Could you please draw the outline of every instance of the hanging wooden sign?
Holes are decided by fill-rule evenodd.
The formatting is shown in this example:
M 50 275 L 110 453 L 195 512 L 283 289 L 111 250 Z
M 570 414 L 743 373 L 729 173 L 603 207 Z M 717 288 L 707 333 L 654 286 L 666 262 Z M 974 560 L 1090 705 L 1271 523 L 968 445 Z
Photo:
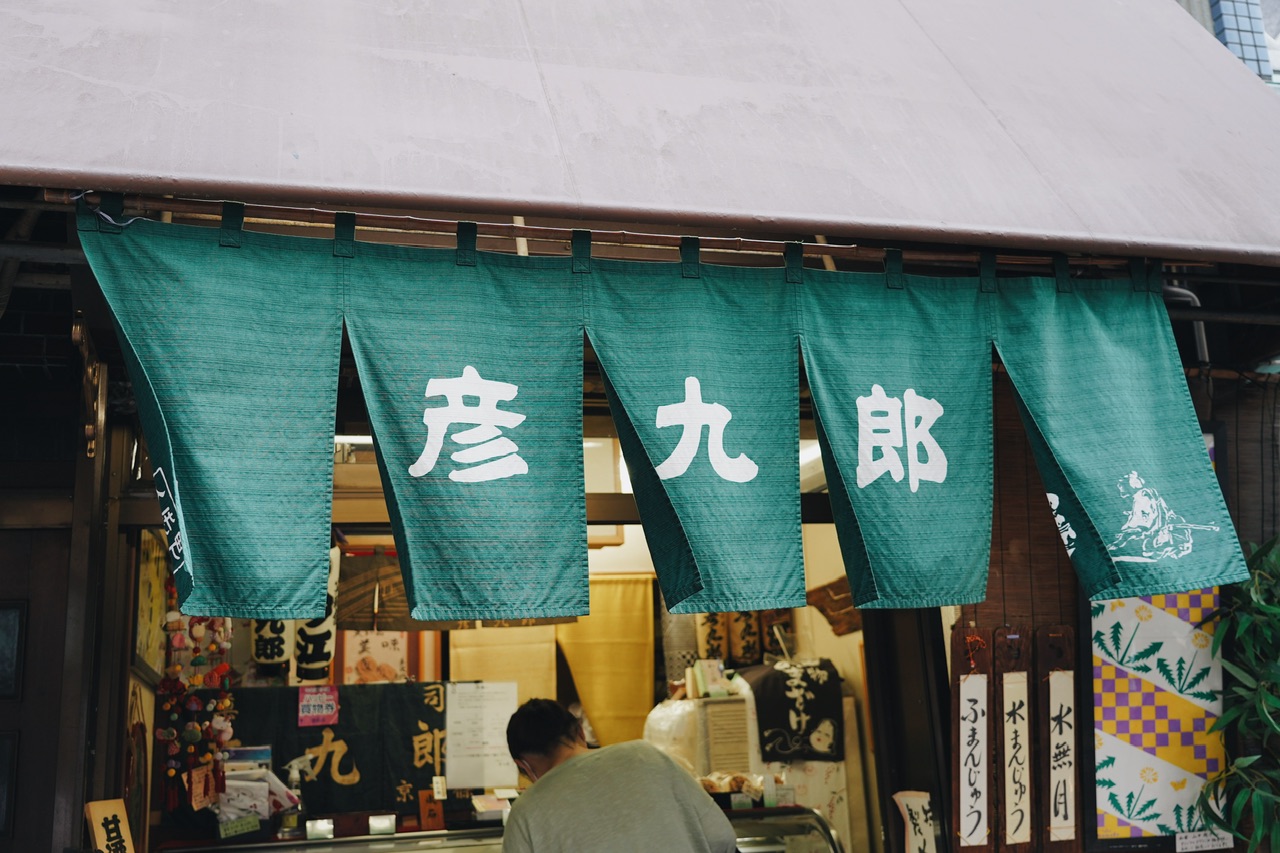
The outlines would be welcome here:
M 1035 822 L 1032 752 L 1032 698 L 1029 683 L 1033 644 L 1029 630 L 1021 627 L 1002 627 L 993 631 L 993 662 L 996 675 L 996 693 L 1000 713 L 996 722 L 996 738 L 999 791 L 996 801 L 1000 804 L 1000 830 L 997 840 L 998 849 L 1012 853 L 1030 853 Z
M 1036 668 L 1039 697 L 1037 716 L 1037 732 L 1041 746 L 1037 763 L 1037 777 L 1042 783 L 1040 800 L 1045 822 L 1042 836 L 1045 850 L 1051 853 L 1074 853 L 1082 848 L 1076 825 L 1079 812 L 1077 800 L 1078 786 L 1077 736 L 1078 731 L 1075 695 L 1075 631 L 1069 626 L 1051 626 L 1039 629 L 1036 634 Z
M 957 627 L 952 633 L 952 671 L 954 675 L 953 704 L 953 830 L 960 840 L 960 847 L 976 850 L 994 850 L 992 828 L 992 809 L 990 781 L 994 751 L 991 737 L 992 723 L 990 711 L 992 690 L 991 634 L 989 630 Z
M 85 817 L 89 827 L 95 849 L 109 853 L 131 853 L 135 851 L 128 821 L 126 807 L 122 799 L 87 802 L 85 806 Z

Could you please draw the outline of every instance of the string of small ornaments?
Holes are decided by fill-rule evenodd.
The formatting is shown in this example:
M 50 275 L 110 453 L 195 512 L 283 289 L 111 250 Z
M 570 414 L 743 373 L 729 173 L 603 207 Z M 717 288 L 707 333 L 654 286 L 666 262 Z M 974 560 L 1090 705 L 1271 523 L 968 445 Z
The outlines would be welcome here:
M 157 687 L 159 708 L 156 731 L 164 764 L 164 811 L 177 811 L 184 801 L 193 806 L 215 800 L 225 789 L 225 750 L 233 735 L 234 703 L 230 688 L 230 665 L 225 661 L 231 646 L 232 624 L 230 618 L 185 616 L 177 610 L 177 591 L 171 575 L 166 581 L 166 670 Z M 198 696 L 196 691 L 218 691 Z

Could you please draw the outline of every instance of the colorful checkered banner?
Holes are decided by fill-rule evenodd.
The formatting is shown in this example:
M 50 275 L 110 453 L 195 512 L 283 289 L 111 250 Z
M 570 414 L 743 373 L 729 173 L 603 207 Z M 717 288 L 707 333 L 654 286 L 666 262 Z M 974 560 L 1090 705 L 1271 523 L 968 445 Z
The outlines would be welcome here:
M 610 404 L 666 604 L 673 613 L 754 610 L 805 605 L 799 498 L 798 354 L 793 289 L 780 269 L 745 269 L 697 263 L 696 252 L 687 242 L 685 262 L 640 264 L 594 260 L 586 278 L 587 332 L 607 381 Z
M 1220 771 L 1226 758 L 1221 735 L 1209 733 L 1222 713 L 1223 667 L 1212 646 L 1215 623 L 1205 621 L 1220 604 L 1217 587 L 1187 592 L 1099 601 L 1091 605 L 1093 684 L 1093 741 L 1096 829 L 1098 839 L 1149 838 L 1208 830 L 1196 802 L 1207 780 Z

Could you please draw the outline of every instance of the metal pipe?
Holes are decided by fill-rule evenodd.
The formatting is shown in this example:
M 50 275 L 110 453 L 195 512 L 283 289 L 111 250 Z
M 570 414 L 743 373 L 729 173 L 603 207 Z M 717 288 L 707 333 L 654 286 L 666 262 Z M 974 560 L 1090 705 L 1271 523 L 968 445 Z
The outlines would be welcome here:
M 1189 302 L 1194 310 L 1202 307 L 1199 298 L 1193 291 L 1170 284 L 1164 284 L 1163 291 L 1166 301 L 1170 300 L 1185 301 Z M 1210 363 L 1207 341 L 1203 320 L 1192 320 L 1195 337 L 1198 359 L 1201 365 L 1206 366 Z
M 1190 308 L 1171 308 L 1168 313 L 1171 319 L 1245 325 L 1270 326 L 1280 326 L 1280 314 L 1262 314 L 1240 311 L 1227 311 Z

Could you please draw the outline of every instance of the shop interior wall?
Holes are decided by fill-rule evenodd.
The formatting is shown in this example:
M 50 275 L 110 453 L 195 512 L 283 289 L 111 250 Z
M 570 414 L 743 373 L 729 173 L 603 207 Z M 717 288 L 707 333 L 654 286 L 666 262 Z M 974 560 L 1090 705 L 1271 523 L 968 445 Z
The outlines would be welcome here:
M 880 817 L 876 802 L 874 761 L 870 747 L 867 708 L 867 686 L 862 651 L 862 632 L 836 637 L 824 616 L 814 606 L 794 610 L 796 629 L 796 656 L 802 658 L 826 657 L 832 660 L 843 680 L 846 697 L 852 700 L 845 724 L 855 736 L 850 739 L 854 749 L 845 754 L 848 798 L 848 831 L 844 833 L 847 849 L 852 853 L 880 849 Z M 845 574 L 834 524 L 807 524 L 802 527 L 806 588 L 811 589 L 838 580 Z M 642 570 L 653 572 L 642 528 L 635 524 L 624 527 L 624 542 L 621 546 L 593 549 L 588 556 L 592 574 L 622 573 Z
M 874 753 L 870 727 L 868 692 L 862 630 L 837 637 L 826 618 L 814 606 L 795 610 L 797 651 L 800 657 L 809 658 L 818 657 L 831 659 L 844 680 L 844 689 L 851 713 L 846 715 L 846 725 L 854 730 L 858 736 L 846 739 L 852 748 L 846 750 L 846 768 L 850 829 L 845 839 L 849 851 L 881 851 L 883 847 Z M 834 524 L 807 524 L 802 527 L 806 585 L 811 589 L 844 578 L 845 569 Z
M 451 631 L 449 638 L 450 679 L 454 681 L 515 681 L 518 686 L 518 701 L 522 703 L 533 698 L 555 698 L 557 694 L 556 677 L 556 627 L 552 625 L 537 625 L 525 627 L 498 627 Z

